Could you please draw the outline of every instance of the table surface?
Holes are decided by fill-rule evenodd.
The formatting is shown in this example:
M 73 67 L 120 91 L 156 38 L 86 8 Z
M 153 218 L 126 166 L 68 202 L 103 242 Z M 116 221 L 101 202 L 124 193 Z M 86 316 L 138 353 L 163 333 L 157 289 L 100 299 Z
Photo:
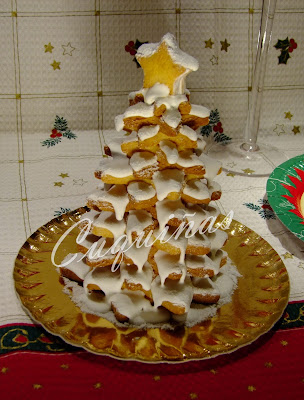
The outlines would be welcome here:
M 85 204 L 86 197 L 97 185 L 93 172 L 101 155 L 77 155 L 84 142 L 88 151 L 94 145 L 86 141 L 86 132 L 77 132 L 77 138 L 70 143 L 61 143 L 48 149 L 44 148 L 34 135 L 30 136 L 31 146 L 39 149 L 34 157 L 21 164 L 28 199 L 26 212 L 22 212 L 23 201 L 17 198 L 17 192 L 23 190 L 20 180 L 20 163 L 12 160 L 2 161 L 1 176 L 5 199 L 0 216 L 6 223 L 6 230 L 1 232 L 1 251 L 2 279 L 0 285 L 0 337 L 0 378 L 4 389 L 10 391 L 15 378 L 22 376 L 23 388 L 18 388 L 16 394 L 29 391 L 31 398 L 54 395 L 59 389 L 64 394 L 73 386 L 76 398 L 86 392 L 93 397 L 120 398 L 120 393 L 128 388 L 128 398 L 151 398 L 166 395 L 170 398 L 203 398 L 206 389 L 201 382 L 211 383 L 216 399 L 229 394 L 235 398 L 247 398 L 249 391 L 253 396 L 269 398 L 274 391 L 279 399 L 283 392 L 297 395 L 303 389 L 302 348 L 304 325 L 303 311 L 304 307 L 304 270 L 303 243 L 296 239 L 280 222 L 267 202 L 266 189 L 267 177 L 254 177 L 234 175 L 224 171 L 217 178 L 223 189 L 222 198 L 217 203 L 224 215 L 233 210 L 235 219 L 248 226 L 269 242 L 281 257 L 289 273 L 291 289 L 290 302 L 282 318 L 271 331 L 252 344 L 230 355 L 221 356 L 211 360 L 175 365 L 151 365 L 114 360 L 106 356 L 96 356 L 68 345 L 48 333 L 41 327 L 34 324 L 22 309 L 15 295 L 12 277 L 14 260 L 19 249 L 27 236 L 55 216 Z M 278 144 L 287 157 L 296 155 L 300 142 L 282 140 Z M 1 146 L 1 158 L 5 160 L 13 145 L 13 138 L 7 137 L 5 146 Z M 104 131 L 105 140 L 116 132 Z

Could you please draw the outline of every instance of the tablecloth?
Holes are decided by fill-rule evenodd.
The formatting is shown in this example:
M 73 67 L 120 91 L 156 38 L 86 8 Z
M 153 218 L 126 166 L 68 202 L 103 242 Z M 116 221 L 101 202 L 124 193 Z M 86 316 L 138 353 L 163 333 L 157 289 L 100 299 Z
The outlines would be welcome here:
M 266 177 L 255 178 L 224 172 L 217 179 L 222 186 L 223 194 L 218 204 L 223 214 L 233 210 L 235 219 L 248 226 L 268 241 L 281 257 L 289 273 L 291 287 L 290 302 L 282 318 L 271 331 L 252 344 L 232 354 L 205 361 L 174 365 L 151 365 L 114 360 L 107 357 L 92 355 L 68 345 L 33 323 L 21 307 L 15 295 L 12 274 L 15 257 L 26 238 L 39 227 L 55 217 L 85 204 L 86 196 L 97 186 L 93 173 L 103 153 L 103 146 L 110 135 L 115 135 L 113 117 L 126 109 L 128 92 L 141 88 L 142 73 L 134 59 L 137 47 L 144 42 L 157 42 L 167 30 L 175 34 L 183 50 L 199 59 L 201 69 L 187 80 L 192 102 L 208 106 L 216 115 L 227 137 L 241 137 L 244 130 L 252 82 L 252 75 L 261 11 L 261 1 L 186 1 L 68 1 L 7 0 L 0 3 L 1 40 L 0 133 L 1 192 L 0 197 L 0 259 L 1 263 L 0 300 L 0 390 L 8 398 L 79 398 L 86 394 L 92 398 L 131 399 L 174 398 L 178 399 L 231 398 L 299 398 L 304 389 L 303 352 L 304 298 L 304 246 L 280 222 L 269 205 L 266 195 Z M 289 158 L 304 153 L 303 98 L 304 92 L 302 67 L 303 55 L 303 3 L 297 0 L 288 2 L 278 1 L 267 67 L 259 140 L 274 144 Z M 217 129 L 217 123 L 209 126 L 213 136 Z

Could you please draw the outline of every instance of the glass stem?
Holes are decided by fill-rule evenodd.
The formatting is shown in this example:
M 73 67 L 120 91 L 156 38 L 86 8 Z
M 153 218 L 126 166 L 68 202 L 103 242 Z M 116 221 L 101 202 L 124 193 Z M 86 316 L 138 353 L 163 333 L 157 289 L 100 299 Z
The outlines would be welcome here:
M 258 151 L 257 138 L 259 129 L 263 90 L 263 86 L 267 60 L 267 55 L 271 39 L 274 14 L 277 0 L 263 0 L 263 4 L 260 27 L 256 60 L 253 78 L 252 87 L 251 98 L 248 113 L 244 137 L 245 142 L 241 146 L 242 149 L 246 151 Z

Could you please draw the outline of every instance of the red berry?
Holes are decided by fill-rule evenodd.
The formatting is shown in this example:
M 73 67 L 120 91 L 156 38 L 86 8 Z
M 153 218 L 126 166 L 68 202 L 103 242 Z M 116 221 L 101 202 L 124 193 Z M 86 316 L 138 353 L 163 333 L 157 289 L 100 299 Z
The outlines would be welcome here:
M 57 130 L 56 129 L 52 129 L 52 134 L 57 134 Z
M 214 126 L 213 128 L 214 132 L 218 132 L 219 129 L 218 126 Z
M 290 44 L 293 44 L 295 42 L 293 38 L 290 39 Z
M 56 133 L 52 133 L 50 136 L 50 137 L 54 138 L 58 135 Z
M 293 52 L 293 48 L 291 47 L 289 47 L 288 50 L 290 53 Z
M 62 134 L 58 132 L 56 135 L 57 137 L 61 137 L 62 135 Z
M 217 126 L 222 127 L 222 123 L 220 122 L 218 122 Z
M 220 128 L 219 131 L 221 133 L 223 133 L 223 128 Z
M 293 45 L 293 49 L 296 49 L 297 48 L 297 44 L 296 41 Z
M 136 53 L 136 50 L 132 49 L 131 48 L 130 53 L 133 57 Z
M 135 46 L 134 45 L 134 42 L 133 41 L 129 41 L 128 45 L 131 47 Z
M 125 47 L 125 51 L 128 52 L 130 52 L 130 48 L 127 44 Z

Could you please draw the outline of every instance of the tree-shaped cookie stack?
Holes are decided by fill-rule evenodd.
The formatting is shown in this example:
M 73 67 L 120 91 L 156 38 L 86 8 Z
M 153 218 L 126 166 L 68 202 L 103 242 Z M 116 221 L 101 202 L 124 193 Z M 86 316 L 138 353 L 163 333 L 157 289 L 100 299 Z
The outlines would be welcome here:
M 74 299 L 82 308 L 116 321 L 138 325 L 161 323 L 176 321 L 191 325 L 209 317 L 216 311 L 216 307 L 228 301 L 237 281 L 235 269 L 227 263 L 227 254 L 221 249 L 227 240 L 227 234 L 220 230 L 206 232 L 208 217 L 219 215 L 216 206 L 209 205 L 210 201 L 219 199 L 221 195 L 220 186 L 212 180 L 221 170 L 220 164 L 203 153 L 205 142 L 197 136 L 196 128 L 208 124 L 209 111 L 204 107 L 189 103 L 189 93 L 185 87 L 185 76 L 199 67 L 197 61 L 180 50 L 173 36 L 167 33 L 158 44 L 144 44 L 138 50 L 137 59 L 144 71 L 143 89 L 130 94 L 130 105 L 124 113 L 116 117 L 115 123 L 118 133 L 109 139 L 106 149 L 108 157 L 104 158 L 95 174 L 102 184 L 88 198 L 87 204 L 91 211 L 83 216 L 81 227 L 90 229 L 90 234 L 78 244 L 80 254 L 67 256 L 60 269 L 62 276 L 83 284 L 82 292 L 77 291 L 79 298 Z

